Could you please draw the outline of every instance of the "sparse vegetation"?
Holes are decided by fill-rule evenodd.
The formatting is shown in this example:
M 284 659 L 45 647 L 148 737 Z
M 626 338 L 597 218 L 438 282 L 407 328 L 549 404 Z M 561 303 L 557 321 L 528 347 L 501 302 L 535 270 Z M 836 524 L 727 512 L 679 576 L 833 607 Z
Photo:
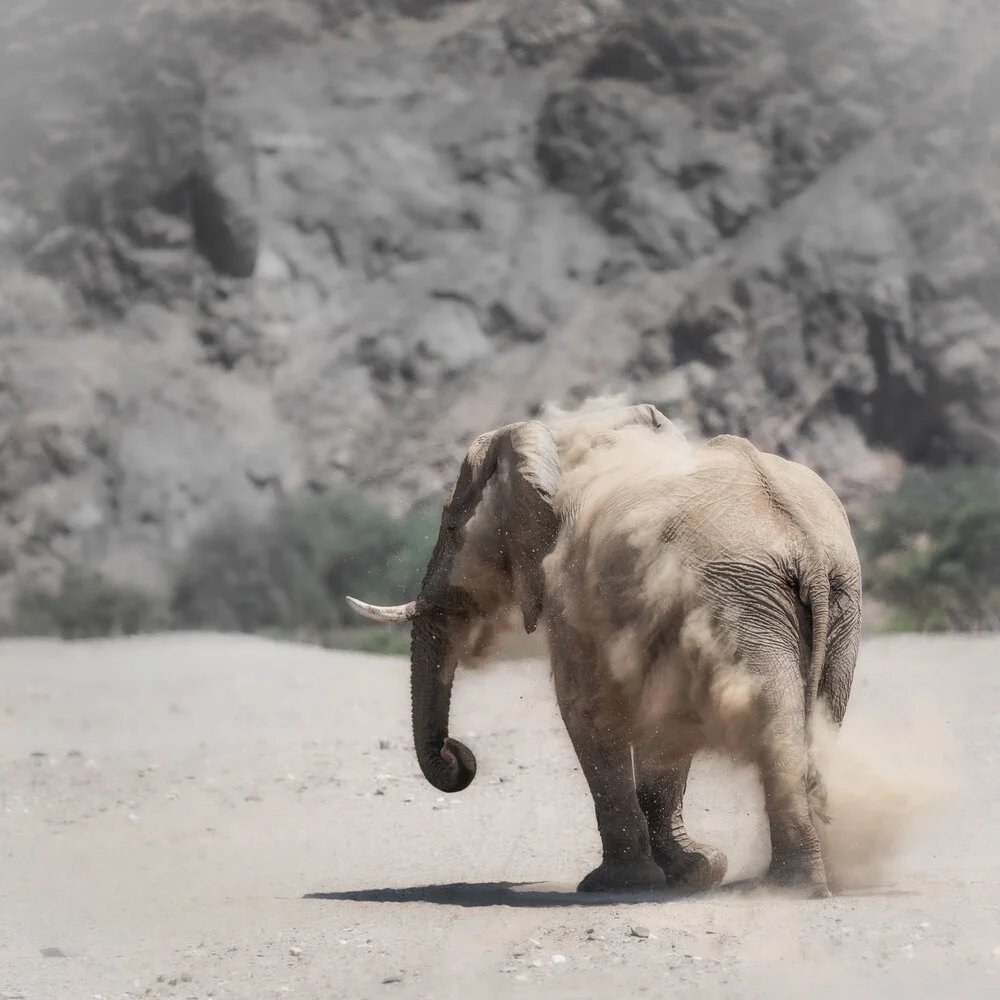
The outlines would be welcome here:
M 71 569 L 64 576 L 58 589 L 54 591 L 37 588 L 24 589 L 16 598 L 11 616 L 0 628 L 0 634 L 37 637 L 57 637 L 67 639 L 80 639 L 132 635 L 165 627 L 167 621 L 156 599 L 141 589 L 109 581 L 97 575 Z
M 3 631 L 7 635 L 58 636 L 71 639 L 130 634 L 160 629 L 206 629 L 265 634 L 328 646 L 399 655 L 408 651 L 409 630 L 391 626 L 373 627 L 354 616 L 343 599 L 347 593 L 382 603 L 403 602 L 416 592 L 437 533 L 436 517 L 417 513 L 396 519 L 387 510 L 357 494 L 344 493 L 330 496 L 309 495 L 280 502 L 263 522 L 236 515 L 221 517 L 193 540 L 177 567 L 171 592 L 164 602 L 142 591 L 75 571 L 67 573 L 57 591 L 32 589 L 22 592 Z
M 1000 469 L 976 467 L 953 467 L 935 470 L 912 468 L 905 474 L 896 490 L 882 499 L 875 526 L 859 537 L 864 558 L 866 590 L 893 608 L 890 630 L 926 632 L 1000 630 Z
M 438 526 L 425 515 L 413 514 L 396 520 L 386 510 L 356 494 L 345 493 L 324 497 L 306 496 L 279 503 L 265 522 L 257 523 L 238 517 L 224 517 L 194 540 L 179 567 L 170 603 L 171 620 L 176 627 L 218 629 L 247 632 L 268 631 L 309 637 L 314 642 L 349 630 L 360 623 L 343 601 L 347 593 L 385 603 L 405 599 L 417 590 Z

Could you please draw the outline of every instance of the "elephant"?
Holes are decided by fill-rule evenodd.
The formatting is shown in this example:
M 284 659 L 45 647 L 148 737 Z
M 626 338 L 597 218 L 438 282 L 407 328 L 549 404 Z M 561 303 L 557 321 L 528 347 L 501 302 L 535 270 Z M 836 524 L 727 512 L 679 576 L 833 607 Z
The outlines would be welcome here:
M 442 793 L 460 792 L 476 777 L 476 757 L 447 732 L 455 668 L 480 663 L 504 632 L 521 624 L 528 634 L 543 626 L 560 714 L 592 795 L 603 859 L 577 886 L 579 892 L 652 891 L 674 886 L 708 890 L 724 880 L 729 862 L 720 850 L 694 842 L 684 827 L 683 802 L 692 758 L 701 751 L 722 753 L 754 766 L 762 783 L 772 851 L 765 881 L 817 898 L 832 894 L 816 825 L 830 821 L 824 784 L 815 760 L 814 724 L 821 709 L 838 732 L 846 711 L 860 645 L 862 581 L 859 559 L 847 513 L 829 484 L 806 466 L 759 450 L 747 439 L 725 434 L 695 443 L 653 405 L 618 403 L 509 424 L 474 439 L 443 507 L 439 533 L 417 597 L 407 604 L 383 608 L 346 597 L 353 610 L 378 621 L 411 623 L 411 689 L 414 748 L 423 776 Z

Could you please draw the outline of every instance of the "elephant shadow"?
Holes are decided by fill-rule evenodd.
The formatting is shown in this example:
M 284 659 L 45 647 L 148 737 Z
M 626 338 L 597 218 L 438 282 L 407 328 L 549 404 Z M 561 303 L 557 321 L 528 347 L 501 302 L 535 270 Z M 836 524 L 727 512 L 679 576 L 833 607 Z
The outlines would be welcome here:
M 760 880 L 749 878 L 730 881 L 712 889 L 679 888 L 650 892 L 577 893 L 573 887 L 550 883 L 514 882 L 456 883 L 393 888 L 377 888 L 307 893 L 301 898 L 315 900 L 385 903 L 424 903 L 471 908 L 504 906 L 517 908 L 596 907 L 612 905 L 662 903 L 699 896 L 718 898 L 753 898 L 761 888 Z M 847 896 L 864 895 L 895 896 L 916 894 L 883 886 L 882 889 L 843 891 L 837 894 Z
M 577 893 L 573 887 L 558 887 L 548 883 L 514 882 L 487 882 L 483 883 L 454 883 L 395 888 L 381 888 L 309 893 L 302 898 L 319 900 L 387 903 L 424 903 L 475 908 L 501 906 L 527 908 L 541 908 L 659 902 L 696 895 L 697 890 L 680 889 L 655 892 L 617 893 Z

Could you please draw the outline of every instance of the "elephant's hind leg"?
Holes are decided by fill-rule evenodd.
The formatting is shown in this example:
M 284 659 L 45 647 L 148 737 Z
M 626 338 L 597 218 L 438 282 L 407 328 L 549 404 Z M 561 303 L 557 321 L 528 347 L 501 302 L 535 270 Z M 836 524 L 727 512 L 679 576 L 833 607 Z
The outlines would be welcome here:
M 710 888 L 722 882 L 727 872 L 728 863 L 725 854 L 719 850 L 693 841 L 685 829 L 682 813 L 683 800 L 692 759 L 692 755 L 686 755 L 666 769 L 657 769 L 648 764 L 638 765 L 638 799 L 647 821 L 653 859 L 664 872 L 668 885 L 683 886 L 694 888 Z
M 770 831 L 772 858 L 767 875 L 768 881 L 783 886 L 807 889 L 812 897 L 830 896 L 819 839 L 815 828 L 809 796 L 810 769 L 801 680 L 790 671 L 798 672 L 797 662 L 791 661 L 783 683 L 770 686 L 764 699 L 765 709 L 761 730 L 764 735 L 759 751 L 759 764 Z

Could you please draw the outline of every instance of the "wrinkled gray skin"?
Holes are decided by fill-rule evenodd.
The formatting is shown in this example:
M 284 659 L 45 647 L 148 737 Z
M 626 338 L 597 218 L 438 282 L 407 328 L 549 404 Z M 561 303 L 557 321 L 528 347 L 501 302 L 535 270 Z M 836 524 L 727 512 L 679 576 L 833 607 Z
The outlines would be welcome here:
M 839 727 L 850 693 L 860 637 L 861 576 L 847 517 L 834 493 L 809 469 L 759 451 L 742 439 L 723 435 L 693 448 L 653 406 L 641 405 L 564 418 L 550 428 L 537 420 L 514 424 L 481 436 L 471 446 L 443 511 L 439 536 L 417 600 L 396 608 L 376 608 L 347 598 L 360 613 L 381 621 L 412 621 L 411 671 L 413 732 L 419 765 L 430 783 L 443 792 L 460 792 L 474 780 L 477 762 L 469 749 L 448 736 L 450 696 L 456 665 L 476 662 L 515 608 L 528 633 L 544 621 L 559 708 L 593 795 L 604 861 L 580 882 L 579 891 L 644 890 L 673 885 L 708 887 L 723 880 L 728 862 L 720 851 L 693 843 L 682 822 L 683 797 L 693 753 L 712 747 L 746 758 L 760 769 L 771 836 L 770 880 L 824 897 L 829 890 L 815 822 L 827 820 L 821 779 L 813 763 L 809 728 L 818 702 Z M 719 682 L 736 678 L 752 693 L 743 702 L 719 697 Z M 637 445 L 646 464 L 628 466 Z

